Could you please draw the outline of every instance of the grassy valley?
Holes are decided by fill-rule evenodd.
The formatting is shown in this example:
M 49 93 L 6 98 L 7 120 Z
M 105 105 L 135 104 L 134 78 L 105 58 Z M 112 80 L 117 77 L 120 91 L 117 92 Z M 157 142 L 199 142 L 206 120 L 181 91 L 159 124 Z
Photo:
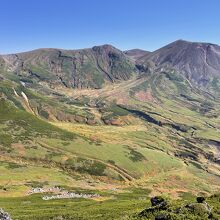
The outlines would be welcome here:
M 159 68 L 150 66 L 148 70 L 143 64 L 137 64 L 134 59 L 110 46 L 105 46 L 79 51 L 42 50 L 21 54 L 19 58 L 7 56 L 1 60 L 0 105 L 0 207 L 9 212 L 14 219 L 135 219 L 142 218 L 137 214 L 151 205 L 148 198 L 161 195 L 170 202 L 169 211 L 174 219 L 202 219 L 199 213 L 185 209 L 184 204 L 193 202 L 198 194 L 206 197 L 218 219 L 220 175 L 220 128 L 219 124 L 220 100 L 217 92 L 195 85 L 177 69 L 166 66 Z M 69 86 L 72 67 L 74 58 L 77 64 L 77 73 L 82 77 L 90 71 L 98 76 L 86 75 L 86 80 L 75 85 L 72 81 Z M 63 195 L 65 191 L 68 197 L 71 193 L 80 193 L 83 198 L 69 198 L 44 200 L 42 196 Z M 158 211 L 142 217 L 146 219 L 155 219 Z M 175 209 L 184 206 L 182 214 L 177 216 Z M 87 198 L 82 196 L 90 194 L 97 195 Z M 62 78 L 63 73 L 67 79 Z M 34 189 L 39 191 L 33 193 Z

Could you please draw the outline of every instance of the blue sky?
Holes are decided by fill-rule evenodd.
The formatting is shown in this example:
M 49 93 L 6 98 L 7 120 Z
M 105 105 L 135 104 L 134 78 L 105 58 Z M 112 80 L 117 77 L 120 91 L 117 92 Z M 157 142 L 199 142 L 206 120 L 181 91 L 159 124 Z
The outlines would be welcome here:
M 220 0 L 1 0 L 0 9 L 0 54 L 17 52 L 46 47 L 71 49 L 80 48 L 84 48 L 107 43 L 115 46 L 121 49 L 141 48 L 152 51 L 166 44 L 179 39 L 183 39 L 191 41 L 202 41 L 220 44 Z

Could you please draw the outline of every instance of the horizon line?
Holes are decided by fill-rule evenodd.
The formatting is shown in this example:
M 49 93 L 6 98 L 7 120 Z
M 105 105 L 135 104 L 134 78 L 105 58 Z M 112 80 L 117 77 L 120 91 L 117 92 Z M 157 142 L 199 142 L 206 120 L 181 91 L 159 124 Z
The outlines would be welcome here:
M 133 50 L 137 49 L 142 50 L 149 52 L 153 52 L 158 50 L 170 44 L 180 41 L 182 41 L 190 43 L 194 43 L 209 44 L 220 46 L 218 44 L 204 41 L 193 41 L 181 39 L 179 39 L 174 41 L 173 41 L 169 43 L 163 45 L 162 47 L 158 47 L 158 48 L 154 50 L 150 50 L 143 48 L 137 48 L 139 47 L 126 49 L 121 49 L 118 47 L 114 46 L 114 44 L 108 43 L 98 45 L 90 46 L 92 47 L 76 48 L 70 48 L 72 49 L 57 47 L 40 47 L 26 50 L 22 51 L 20 51 L 9 53 L 0 53 L 0 56 L 14 55 L 17 54 L 27 53 L 39 50 L 61 50 L 70 51 L 85 50 L 90 49 L 96 46 L 100 47 L 103 46 L 108 45 L 113 47 L 123 52 L 130 51 L 128 50 Z

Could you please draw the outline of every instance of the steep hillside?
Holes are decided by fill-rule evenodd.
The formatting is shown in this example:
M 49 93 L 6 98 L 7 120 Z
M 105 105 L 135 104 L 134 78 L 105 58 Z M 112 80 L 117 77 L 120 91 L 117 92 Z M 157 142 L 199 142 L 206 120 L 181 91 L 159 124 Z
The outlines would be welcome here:
M 205 86 L 210 82 L 214 84 L 217 83 L 219 86 L 219 79 L 215 79 L 220 77 L 220 46 L 208 43 L 199 43 L 189 42 L 181 40 L 172 43 L 151 53 L 144 56 L 139 59 L 138 62 L 143 64 L 152 63 L 157 67 L 162 67 L 164 66 L 174 68 L 184 74 L 190 82 Z
M 3 70 L 13 72 L 19 76 L 33 80 L 46 82 L 50 86 L 64 86 L 70 88 L 100 88 L 107 82 L 113 83 L 114 82 L 123 80 L 127 80 L 135 74 L 136 68 L 124 54 L 119 50 L 110 45 L 105 45 L 101 46 L 96 46 L 90 49 L 76 50 L 43 49 L 41 49 L 29 52 L 2 56 L 0 64 Z

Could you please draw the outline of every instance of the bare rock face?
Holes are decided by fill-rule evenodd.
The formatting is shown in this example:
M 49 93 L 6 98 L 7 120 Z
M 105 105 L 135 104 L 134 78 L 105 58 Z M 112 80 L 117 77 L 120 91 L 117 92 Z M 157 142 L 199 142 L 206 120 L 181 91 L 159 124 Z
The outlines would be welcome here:
M 165 202 L 165 199 L 159 196 L 155 196 L 157 197 L 153 197 L 152 196 L 151 201 L 152 206 L 155 206 L 160 205 Z
M 143 64 L 146 63 L 153 63 L 156 67 L 160 67 L 167 66 L 175 69 L 179 71 L 185 75 L 190 81 L 200 85 L 205 85 L 211 78 L 216 77 L 220 77 L 220 46 L 208 43 L 199 43 L 189 42 L 181 40 L 172 43 L 162 48 L 151 53 L 146 55 L 138 60 L 138 62 Z
M 4 209 L 0 209 L 0 220 L 12 220 L 12 219 L 8 213 L 4 211 L 2 210 Z
M 205 197 L 200 197 L 202 196 L 196 198 L 196 199 L 198 203 L 202 203 L 205 202 Z

